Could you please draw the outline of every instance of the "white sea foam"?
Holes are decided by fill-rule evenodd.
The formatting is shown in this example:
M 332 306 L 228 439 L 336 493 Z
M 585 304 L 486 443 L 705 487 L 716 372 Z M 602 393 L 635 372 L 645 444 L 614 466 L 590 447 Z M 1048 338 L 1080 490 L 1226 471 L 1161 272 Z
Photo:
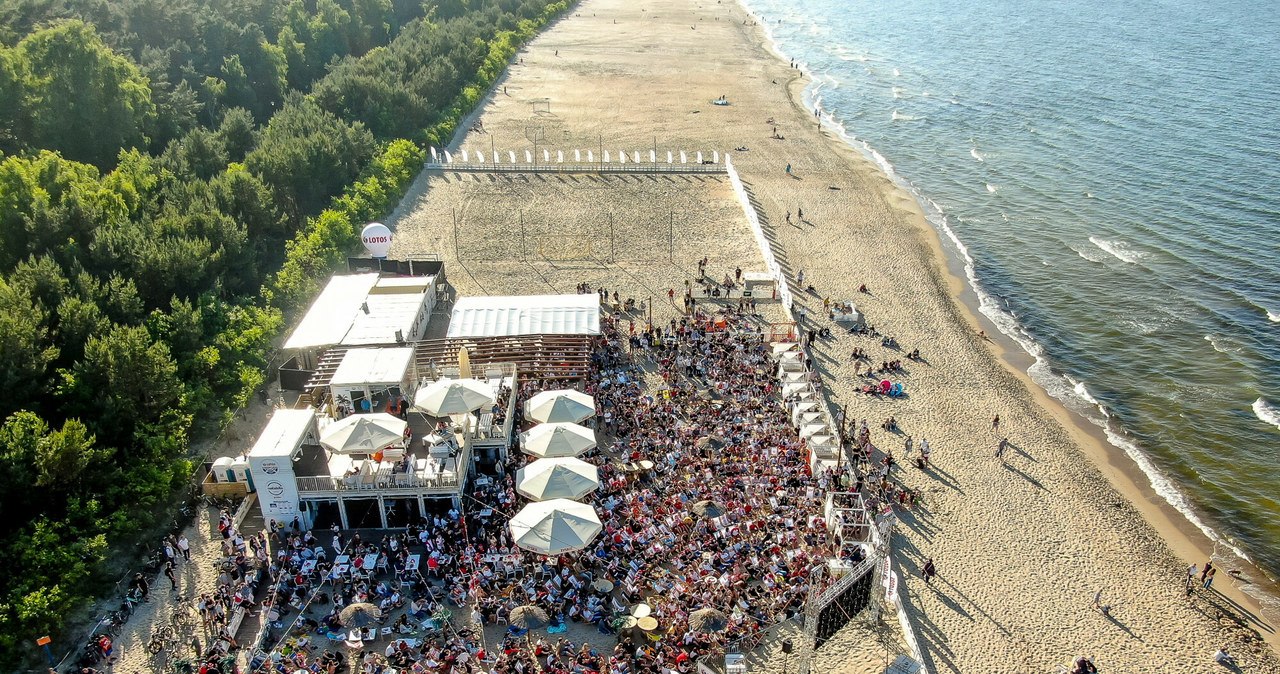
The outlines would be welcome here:
M 1280 323 L 1280 313 L 1270 310 L 1266 310 L 1269 321 L 1274 322 Z
M 1204 340 L 1209 342 L 1215 351 L 1226 354 L 1229 353 L 1229 349 L 1221 345 L 1217 337 L 1211 334 L 1204 335 Z
M 1117 259 L 1130 264 L 1138 264 L 1140 260 L 1144 258 L 1146 254 L 1132 249 L 1128 243 L 1118 240 L 1109 241 L 1095 236 L 1090 236 L 1089 241 L 1102 250 L 1108 253 Z
M 989 184 L 991 183 L 986 183 L 985 186 L 988 192 L 993 193 L 993 194 L 999 192 L 1000 186 Z
M 973 158 L 980 162 L 985 162 L 984 154 L 983 156 L 976 148 L 972 148 L 970 153 Z
M 893 98 L 902 98 L 902 94 L 904 90 L 900 87 L 894 86 L 892 89 Z
M 1258 419 L 1275 427 L 1280 428 L 1280 409 L 1271 403 L 1260 397 L 1253 403 L 1252 408 Z
M 895 109 L 892 114 L 892 120 L 897 121 L 915 121 L 921 119 L 921 117 L 910 115 L 903 114 Z
M 893 71 L 893 75 L 896 77 L 902 76 L 899 70 L 895 68 Z
M 899 175 L 887 159 L 867 143 L 850 132 L 834 114 L 821 117 L 822 123 L 877 164 L 888 177 L 917 199 L 929 220 L 952 244 L 963 265 L 965 276 L 978 298 L 979 312 L 993 322 L 999 330 L 1020 345 L 1036 361 L 1027 369 L 1028 375 L 1052 396 L 1069 404 L 1072 400 L 1100 409 L 1075 391 L 1076 382 L 1052 371 L 1042 346 L 1022 326 L 1014 315 L 1002 308 L 999 301 L 986 291 L 976 276 L 975 263 L 969 250 L 951 227 L 946 214 L 938 204 L 921 193 L 910 181 Z M 1087 414 L 1089 419 L 1103 428 L 1110 443 L 1125 452 L 1147 475 L 1153 489 L 1213 541 L 1227 546 L 1240 558 L 1251 561 L 1245 553 L 1203 522 L 1195 513 L 1187 499 L 1168 478 L 1164 476 L 1140 449 L 1113 429 L 1109 418 L 1099 419 Z M 788 60 L 773 38 L 768 21 L 761 21 L 771 50 L 784 60 Z M 814 100 L 814 91 L 808 89 L 801 94 L 807 108 L 820 107 Z M 1276 415 L 1275 408 L 1266 403 L 1265 409 Z M 801 70 L 808 74 L 807 65 L 801 64 Z M 750 11 L 746 0 L 738 0 Z M 1091 258 L 1077 250 L 1086 260 Z M 960 104 L 954 97 L 951 103 Z M 1272 602 L 1270 597 L 1259 597 Z

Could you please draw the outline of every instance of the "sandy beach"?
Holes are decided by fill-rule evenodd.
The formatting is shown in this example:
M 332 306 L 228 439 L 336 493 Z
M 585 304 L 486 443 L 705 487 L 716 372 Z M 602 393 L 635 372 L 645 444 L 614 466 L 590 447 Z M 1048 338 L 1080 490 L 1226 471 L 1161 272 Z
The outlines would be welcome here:
M 758 205 L 758 214 L 806 314 L 805 327 L 833 326 L 823 311 L 823 299 L 854 301 L 880 333 L 894 337 L 902 350 L 883 347 L 879 340 L 842 333 L 815 342 L 812 353 L 831 405 L 870 425 L 873 444 L 900 457 L 906 435 L 931 444 L 934 469 L 896 468 L 897 478 L 923 494 L 923 506 L 904 518 L 893 535 L 894 565 L 904 580 L 902 596 L 932 672 L 1049 672 L 1075 655 L 1093 655 L 1104 672 L 1222 672 L 1210 656 L 1223 645 L 1239 658 L 1243 672 L 1280 672 L 1280 662 L 1256 630 L 1272 641 L 1274 629 L 1223 571 L 1212 588 L 1186 595 L 1182 581 L 1189 563 L 1203 564 L 1208 553 L 1095 438 L 1077 428 L 1064 410 L 1000 358 L 1002 347 L 978 334 L 981 326 L 959 299 L 964 285 L 947 271 L 938 238 L 913 200 L 855 150 L 818 126 L 813 112 L 797 105 L 803 75 L 770 52 L 759 29 L 736 3 L 687 0 L 584 0 L 575 12 L 534 41 L 507 73 L 477 117 L 486 132 L 470 132 L 450 149 L 531 151 L 530 128 L 536 128 L 539 151 L 692 152 L 733 151 L 733 161 Z M 764 271 L 763 261 L 725 175 L 645 176 L 467 174 L 425 171 L 396 215 L 394 257 L 435 252 L 447 262 L 450 280 L 461 295 L 571 292 L 582 281 L 649 303 L 658 322 L 678 315 L 667 289 L 679 295 L 702 257 L 709 257 L 708 276 Z M 883 653 L 865 629 L 852 628 L 822 648 L 811 664 L 815 670 L 873 671 Z M 918 348 L 923 360 L 892 376 L 909 394 L 900 400 L 863 396 L 850 352 L 863 347 L 876 365 Z M 934 559 L 940 575 L 928 586 L 917 573 L 926 558 Z M 763 303 L 767 321 L 786 320 L 777 304 Z M 1110 616 L 1090 607 L 1098 589 Z M 880 430 L 889 415 L 897 420 L 899 432 Z M 781 657 L 769 657 L 768 670 L 784 671 Z M 994 455 L 1002 437 L 1010 443 L 1002 459 Z M 802 269 L 812 294 L 795 283 Z M 723 94 L 730 105 L 712 105 Z

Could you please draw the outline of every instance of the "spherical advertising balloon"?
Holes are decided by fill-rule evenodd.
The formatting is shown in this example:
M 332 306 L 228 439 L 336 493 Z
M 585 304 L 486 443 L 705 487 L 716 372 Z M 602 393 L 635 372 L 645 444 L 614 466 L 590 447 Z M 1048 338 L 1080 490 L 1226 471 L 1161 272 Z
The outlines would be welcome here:
M 365 226 L 362 231 L 362 243 L 374 259 L 385 259 L 392 243 L 392 234 L 388 227 L 380 223 L 374 222 Z

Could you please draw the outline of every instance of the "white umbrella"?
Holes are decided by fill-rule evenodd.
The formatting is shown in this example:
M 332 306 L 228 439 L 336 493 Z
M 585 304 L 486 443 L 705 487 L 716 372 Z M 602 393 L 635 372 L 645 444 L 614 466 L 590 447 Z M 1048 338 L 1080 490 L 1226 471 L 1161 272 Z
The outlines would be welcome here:
M 513 538 L 520 548 L 542 555 L 553 555 L 586 548 L 602 530 L 602 524 L 591 506 L 565 499 L 554 499 L 529 504 L 509 520 L 509 528 Z
M 373 453 L 402 441 L 407 422 L 385 413 L 356 414 L 335 422 L 326 427 L 320 441 L 323 446 L 335 452 L 346 453 Z
M 414 407 L 435 417 L 467 413 L 492 404 L 495 399 L 490 386 L 475 379 L 441 379 L 420 390 L 415 396 Z
M 577 456 L 596 446 L 597 440 L 593 430 L 573 423 L 561 422 L 552 422 L 538 425 L 519 435 L 521 450 L 528 454 L 539 458 Z
M 570 390 L 559 390 L 555 391 L 546 391 L 535 395 L 525 403 L 525 418 L 538 422 L 580 422 L 595 415 L 595 403 L 592 397 L 581 392 Z
M 598 470 L 595 466 L 576 458 L 563 457 L 539 459 L 518 470 L 516 476 L 517 492 L 535 501 L 544 501 L 552 499 L 578 499 L 599 487 Z

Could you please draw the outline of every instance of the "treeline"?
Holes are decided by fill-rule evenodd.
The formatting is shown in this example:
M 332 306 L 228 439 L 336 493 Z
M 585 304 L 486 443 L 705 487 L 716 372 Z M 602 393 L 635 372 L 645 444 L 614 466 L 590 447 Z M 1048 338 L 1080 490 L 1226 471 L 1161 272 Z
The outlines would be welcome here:
M 0 666 L 14 665 L 31 640 L 58 627 L 94 590 L 105 552 L 154 520 L 161 505 L 191 477 L 188 437 L 217 427 L 198 421 L 225 419 L 262 387 L 274 337 L 357 242 L 358 227 L 392 209 L 424 161 L 424 146 L 444 142 L 522 44 L 572 0 L 341 0 L 238 2 L 133 0 L 112 3 L 63 1 L 0 4 L 0 376 L 0 554 L 14 570 L 0 587 Z

